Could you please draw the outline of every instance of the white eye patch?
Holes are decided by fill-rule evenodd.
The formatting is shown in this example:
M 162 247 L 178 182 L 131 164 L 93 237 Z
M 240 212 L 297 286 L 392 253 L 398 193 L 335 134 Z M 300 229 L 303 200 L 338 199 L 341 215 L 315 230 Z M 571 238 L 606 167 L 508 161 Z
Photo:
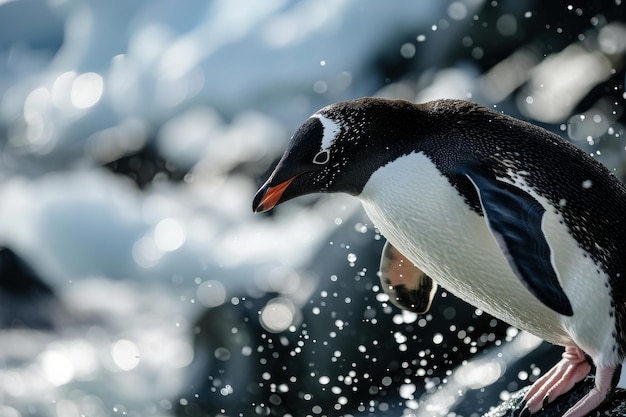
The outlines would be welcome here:
M 325 150 L 330 148 L 333 142 L 340 133 L 340 126 L 334 121 L 326 117 L 319 114 L 316 114 L 310 117 L 316 117 L 322 124 L 323 128 L 323 134 L 321 144 L 321 149 Z
M 330 152 L 328 149 L 324 149 L 316 154 L 312 162 L 316 164 L 321 165 L 325 164 L 329 161 L 330 157 Z

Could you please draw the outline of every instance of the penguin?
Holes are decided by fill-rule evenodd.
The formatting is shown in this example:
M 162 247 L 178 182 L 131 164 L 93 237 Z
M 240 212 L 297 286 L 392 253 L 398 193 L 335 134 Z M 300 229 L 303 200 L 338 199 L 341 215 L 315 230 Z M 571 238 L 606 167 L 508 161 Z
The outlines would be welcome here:
M 534 383 L 526 395 L 522 415 L 533 414 L 571 388 L 595 368 L 595 387 L 565 413 L 567 417 L 583 417 L 607 399 L 615 386 L 626 350 L 626 186 L 597 160 L 552 132 L 474 103 L 460 100 L 439 100 L 421 104 L 400 100 L 365 98 L 327 105 L 307 119 L 292 137 L 276 168 L 254 197 L 253 212 L 265 212 L 286 201 L 305 194 L 343 192 L 358 198 L 370 219 L 386 239 L 381 262 L 381 284 L 393 304 L 420 313 L 427 312 L 438 284 L 476 307 L 504 321 L 565 349 L 562 358 L 548 373 Z

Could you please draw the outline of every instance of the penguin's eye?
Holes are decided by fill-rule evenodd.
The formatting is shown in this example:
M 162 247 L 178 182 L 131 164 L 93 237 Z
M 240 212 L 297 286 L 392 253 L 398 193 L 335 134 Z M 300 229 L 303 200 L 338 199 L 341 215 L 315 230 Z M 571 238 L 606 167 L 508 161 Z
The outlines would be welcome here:
M 324 165 L 325 164 L 329 161 L 330 157 L 330 151 L 328 150 L 323 150 L 319 152 L 318 152 L 313 159 L 313 163 L 320 165 Z

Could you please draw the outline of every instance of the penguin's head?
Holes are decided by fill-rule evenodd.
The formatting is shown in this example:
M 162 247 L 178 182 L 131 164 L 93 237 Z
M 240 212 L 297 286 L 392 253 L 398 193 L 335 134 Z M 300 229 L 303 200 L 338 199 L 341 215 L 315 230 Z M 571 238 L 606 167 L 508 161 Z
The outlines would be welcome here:
M 291 139 L 284 154 L 271 175 L 255 196 L 253 206 L 254 212 L 264 212 L 285 201 L 303 195 L 316 192 L 328 192 L 333 191 L 333 185 L 336 178 L 335 174 L 346 162 L 346 155 L 339 152 L 340 146 L 338 142 L 342 136 L 342 122 L 323 115 L 321 110 L 309 118 L 296 132 Z
M 415 117 L 416 105 L 407 101 L 372 98 L 364 98 L 351 101 L 335 103 L 320 110 L 305 121 L 292 137 L 284 154 L 269 178 L 256 194 L 253 203 L 253 212 L 264 212 L 287 200 L 307 194 L 321 192 L 343 192 L 353 195 L 359 195 L 372 173 L 377 169 L 394 158 L 394 153 L 401 152 L 404 145 L 401 141 L 411 135 L 396 131 L 401 127 L 414 126 Z

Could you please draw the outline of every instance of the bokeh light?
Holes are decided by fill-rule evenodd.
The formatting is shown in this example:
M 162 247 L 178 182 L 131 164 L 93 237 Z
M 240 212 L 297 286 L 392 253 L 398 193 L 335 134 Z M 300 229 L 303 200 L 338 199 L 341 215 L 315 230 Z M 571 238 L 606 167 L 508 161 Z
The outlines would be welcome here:
M 216 307 L 224 303 L 226 299 L 226 291 L 224 286 L 221 282 L 214 280 L 209 280 L 211 281 L 206 281 L 199 285 L 196 293 L 198 301 L 202 304 L 207 307 Z
M 296 312 L 295 306 L 287 298 L 275 298 L 277 299 L 270 300 L 261 311 L 260 317 L 261 323 L 265 329 L 271 332 L 278 333 L 284 331 L 290 327 L 294 321 Z
M 116 365 L 123 371 L 127 371 L 136 367 L 140 362 L 141 358 L 139 350 L 136 344 L 129 340 L 121 339 L 114 343 L 111 348 L 111 355 Z
M 99 101 L 102 96 L 104 88 L 103 78 L 97 73 L 90 72 L 79 75 L 72 82 L 70 93 L 70 100 L 73 106 L 79 109 L 86 109 L 92 107 Z

